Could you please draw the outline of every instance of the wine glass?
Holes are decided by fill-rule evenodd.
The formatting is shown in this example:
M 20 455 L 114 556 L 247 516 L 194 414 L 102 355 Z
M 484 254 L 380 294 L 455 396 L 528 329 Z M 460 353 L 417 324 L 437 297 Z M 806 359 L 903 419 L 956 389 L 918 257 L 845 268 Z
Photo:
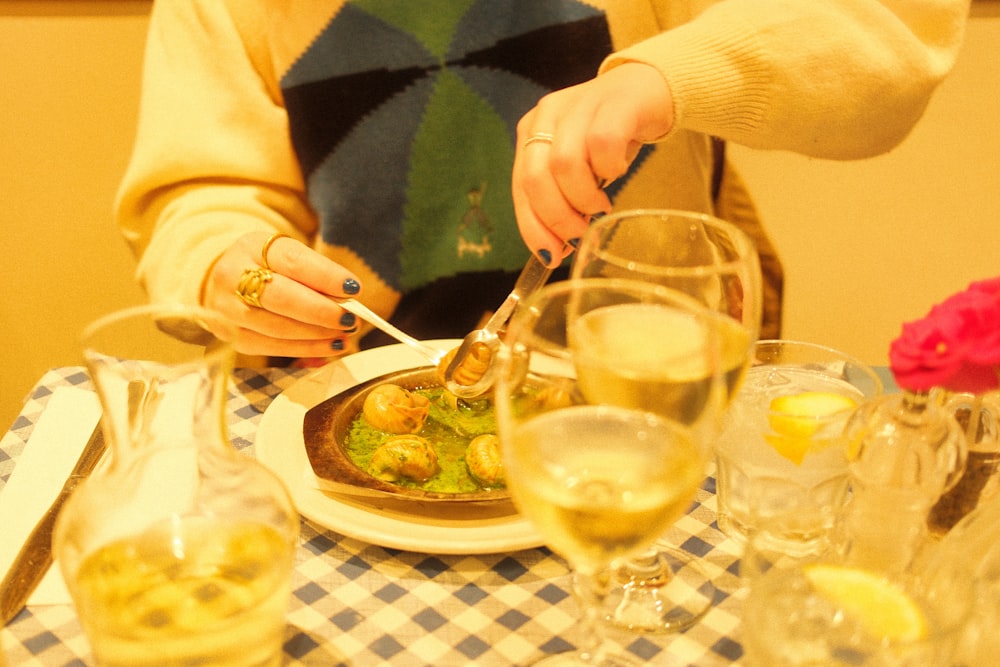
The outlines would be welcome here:
M 685 293 L 709 308 L 725 315 L 731 327 L 722 337 L 722 353 L 729 399 L 735 394 L 749 359 L 749 352 L 759 333 L 762 309 L 762 279 L 757 251 L 750 237 L 730 223 L 705 214 L 670 210 L 633 210 L 610 215 L 595 222 L 582 239 L 571 270 L 572 278 L 621 277 L 663 285 Z M 710 608 L 715 593 L 710 580 L 697 560 L 679 549 L 655 546 L 617 567 L 614 585 L 608 597 L 609 617 L 614 624 L 642 632 L 673 632 L 691 626 Z
M 589 279 L 553 282 L 525 301 L 510 323 L 499 358 L 495 402 L 508 488 L 519 511 L 538 528 L 548 546 L 567 560 L 574 573 L 574 590 L 584 610 L 583 646 L 577 651 L 554 655 L 540 661 L 545 665 L 630 665 L 632 661 L 606 648 L 603 633 L 603 605 L 613 561 L 649 547 L 687 509 L 704 477 L 710 451 L 710 436 L 726 402 L 719 341 L 720 323 L 724 318 L 677 291 L 639 281 Z

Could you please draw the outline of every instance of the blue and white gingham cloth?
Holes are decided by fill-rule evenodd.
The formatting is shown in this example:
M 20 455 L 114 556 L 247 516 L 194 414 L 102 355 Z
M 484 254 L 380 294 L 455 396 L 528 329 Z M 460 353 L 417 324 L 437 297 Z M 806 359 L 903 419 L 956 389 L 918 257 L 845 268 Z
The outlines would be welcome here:
M 429 555 L 379 547 L 348 538 L 303 519 L 285 641 L 286 665 L 358 666 L 383 665 L 452 667 L 526 665 L 548 654 L 571 649 L 577 638 L 579 608 L 570 593 L 571 578 L 563 561 L 544 548 L 501 554 L 458 556 Z M 738 665 L 743 651 L 738 640 L 743 593 L 738 574 L 739 547 L 720 532 L 715 523 L 714 479 L 709 477 L 688 514 L 672 530 L 666 541 L 698 556 L 716 586 L 716 603 L 700 622 L 682 634 L 638 635 L 612 629 L 609 634 L 622 648 L 644 663 L 674 666 Z M 0 632 L 0 643 L 9 666 L 92 665 L 88 644 L 71 606 L 29 607 Z M 234 447 L 252 455 L 257 425 L 273 399 L 308 371 L 277 369 L 237 369 L 227 405 L 229 431 Z M 29 395 L 21 412 L 0 442 L 0 493 L 11 473 L 54 389 L 65 384 L 92 388 L 85 370 L 79 367 L 63 367 L 47 371 Z

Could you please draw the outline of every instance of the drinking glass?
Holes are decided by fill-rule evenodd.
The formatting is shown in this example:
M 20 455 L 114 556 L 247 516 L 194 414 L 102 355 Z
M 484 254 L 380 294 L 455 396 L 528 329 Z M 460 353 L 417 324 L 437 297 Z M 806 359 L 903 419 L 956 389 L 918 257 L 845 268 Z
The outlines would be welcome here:
M 574 278 L 603 277 L 636 279 L 668 287 L 685 293 L 709 309 L 727 315 L 728 329 L 722 337 L 722 354 L 729 399 L 735 394 L 746 368 L 750 348 L 759 335 L 762 307 L 761 272 L 756 248 L 748 236 L 732 224 L 706 214 L 672 210 L 631 210 L 609 215 L 594 223 L 583 237 L 570 272 Z M 618 625 L 645 632 L 674 632 L 690 626 L 710 608 L 714 595 L 710 580 L 697 560 L 679 549 L 655 545 L 616 569 L 615 584 L 608 598 L 610 619 Z
M 603 636 L 603 605 L 612 563 L 652 544 L 687 508 L 704 477 L 709 454 L 708 437 L 720 415 L 724 392 L 718 340 L 722 317 L 681 294 L 662 287 L 636 281 L 591 279 L 561 281 L 547 286 L 525 302 L 511 321 L 501 353 L 495 403 L 509 489 L 519 511 L 534 524 L 551 548 L 566 559 L 574 573 L 574 588 L 585 613 L 582 649 L 541 660 L 544 665 L 627 665 L 631 661 L 606 649 Z
M 948 569 L 937 580 L 912 573 L 890 573 L 875 567 L 861 566 L 845 561 L 843 547 L 843 526 L 832 527 L 794 553 L 780 545 L 787 526 L 781 521 L 762 520 L 749 532 L 740 571 L 750 589 L 744 604 L 742 641 L 747 667 L 944 667 L 964 663 L 956 661 L 975 596 L 973 579 L 959 569 Z
M 791 552 L 811 549 L 810 543 L 823 538 L 837 519 L 849 493 L 848 440 L 843 431 L 856 407 L 882 394 L 883 384 L 874 369 L 854 357 L 827 346 L 792 340 L 763 340 L 752 346 L 751 368 L 723 420 L 723 428 L 715 443 L 719 529 L 735 540 L 744 544 L 749 533 L 762 521 L 783 528 L 770 531 L 781 547 Z

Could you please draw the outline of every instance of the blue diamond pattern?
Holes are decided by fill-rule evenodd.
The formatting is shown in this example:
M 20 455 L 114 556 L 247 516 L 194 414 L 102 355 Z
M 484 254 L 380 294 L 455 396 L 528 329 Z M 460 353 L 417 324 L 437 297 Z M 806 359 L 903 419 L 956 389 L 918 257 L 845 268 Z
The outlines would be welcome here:
M 541 650 L 548 654 L 560 653 L 572 650 L 576 647 L 560 637 L 555 637 L 540 646 Z
M 387 659 L 401 652 L 404 648 L 395 638 L 384 635 L 370 645 L 371 650 L 382 658 Z
M 383 601 L 389 603 L 393 602 L 398 599 L 407 595 L 406 589 L 394 583 L 391 583 L 374 592 L 374 596 Z
M 730 660 L 735 661 L 741 658 L 743 654 L 742 646 L 737 642 L 727 637 L 723 637 L 712 646 L 713 652 Z
M 696 536 L 692 536 L 682 543 L 681 548 L 685 551 L 693 555 L 704 558 L 713 549 L 712 545 L 706 542 L 702 539 Z
M 357 626 L 364 621 L 364 617 L 354 610 L 346 609 L 330 617 L 329 620 L 342 631 L 346 632 Z
M 335 547 L 336 543 L 325 534 L 318 534 L 304 544 L 306 549 L 315 554 L 320 554 L 329 552 Z M 371 569 L 368 565 L 356 557 L 353 557 L 346 562 L 352 563 L 357 567 L 364 569 Z
M 71 374 L 65 377 L 66 381 L 73 385 L 78 385 L 88 383 L 90 378 L 86 371 L 79 371 Z
M 34 655 L 38 655 L 45 650 L 60 643 L 58 637 L 51 632 L 45 631 L 28 639 L 23 642 L 24 646 Z
M 307 605 L 313 603 L 327 595 L 327 592 L 317 584 L 311 581 L 294 591 L 295 596 Z
M 513 582 L 528 572 L 528 568 L 514 558 L 505 557 L 493 566 L 493 571 L 509 581 Z
M 273 386 L 269 379 L 262 375 L 254 374 L 242 380 L 242 383 L 251 388 L 258 391 L 263 391 L 266 393 L 270 393 L 266 391 Z
M 258 416 L 261 412 L 252 404 L 236 409 L 235 414 L 239 417 L 246 420 L 250 420 Z
M 553 605 L 557 604 L 561 601 L 567 598 L 570 594 L 562 588 L 553 584 L 548 584 L 536 593 L 536 596 L 545 601 Z
M 485 598 L 489 597 L 489 593 L 478 586 L 474 584 L 467 584 L 455 592 L 455 597 L 465 602 L 471 606 L 473 606 Z
M 435 557 L 431 557 L 423 560 L 416 565 L 415 569 L 423 574 L 429 579 L 433 579 L 442 573 L 448 571 L 448 565 L 441 561 L 441 559 Z
M 658 645 L 644 637 L 641 637 L 628 645 L 628 650 L 637 656 L 648 662 L 654 657 L 663 651 L 663 647 Z
M 337 571 L 346 577 L 353 580 L 359 578 L 372 568 L 370 565 L 357 556 L 353 556 L 337 567 Z M 324 549 L 325 553 L 329 549 Z
M 708 476 L 704 481 L 702 485 L 702 489 L 714 495 L 716 492 L 716 480 L 713 476 Z
M 49 387 L 43 386 L 37 386 L 31 395 L 31 398 L 37 400 L 49 396 L 54 392 Z
M 23 415 L 19 415 L 15 420 L 10 428 L 10 430 L 14 431 L 19 430 L 32 425 L 32 422 Z
M 251 446 L 253 444 L 245 438 L 237 437 L 232 439 L 232 445 L 236 450 L 241 451 Z
M 521 612 L 516 610 L 511 610 L 506 612 L 496 619 L 498 623 L 511 630 L 516 630 L 531 620 L 528 616 Z
M 294 636 L 288 639 L 283 646 L 284 652 L 288 655 L 297 659 L 301 659 L 319 646 L 319 643 L 307 634 L 298 631 Z
M 430 632 L 432 632 L 447 623 L 448 619 L 443 616 L 434 609 L 428 608 L 414 615 L 413 619 L 419 626 Z
M 480 638 L 472 636 L 468 636 L 456 645 L 456 649 L 464 655 L 472 659 L 477 657 L 489 650 L 489 645 Z

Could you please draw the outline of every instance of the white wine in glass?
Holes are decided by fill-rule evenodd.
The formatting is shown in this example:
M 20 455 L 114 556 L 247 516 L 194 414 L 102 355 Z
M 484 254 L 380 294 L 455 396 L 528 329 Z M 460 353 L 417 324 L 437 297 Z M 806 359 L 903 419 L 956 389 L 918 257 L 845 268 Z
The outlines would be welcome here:
M 608 649 L 603 639 L 603 607 L 612 563 L 648 547 L 685 512 L 704 477 L 710 450 L 704 425 L 716 422 L 726 401 L 719 342 L 721 316 L 676 291 L 636 281 L 595 279 L 557 282 L 542 289 L 522 305 L 509 326 L 500 356 L 495 401 L 508 485 L 516 506 L 536 527 L 553 550 L 566 559 L 575 574 L 574 589 L 585 613 L 581 649 L 542 659 L 543 665 L 629 665 L 633 661 Z M 656 340 L 643 340 L 639 331 L 659 330 Z
M 749 236 L 730 223 L 702 213 L 670 210 L 634 210 L 612 214 L 594 222 L 581 241 L 571 272 L 573 278 L 625 278 L 665 286 L 683 293 L 722 316 L 721 353 L 729 399 L 735 394 L 745 372 L 750 350 L 759 333 L 762 308 L 762 281 L 757 250 Z M 708 577 L 695 559 L 677 548 L 654 546 L 617 567 L 608 598 L 610 620 L 629 629 L 646 632 L 673 632 L 691 626 L 710 608 L 715 593 Z M 663 332 L 652 330 L 635 333 L 650 340 L 664 336 Z

